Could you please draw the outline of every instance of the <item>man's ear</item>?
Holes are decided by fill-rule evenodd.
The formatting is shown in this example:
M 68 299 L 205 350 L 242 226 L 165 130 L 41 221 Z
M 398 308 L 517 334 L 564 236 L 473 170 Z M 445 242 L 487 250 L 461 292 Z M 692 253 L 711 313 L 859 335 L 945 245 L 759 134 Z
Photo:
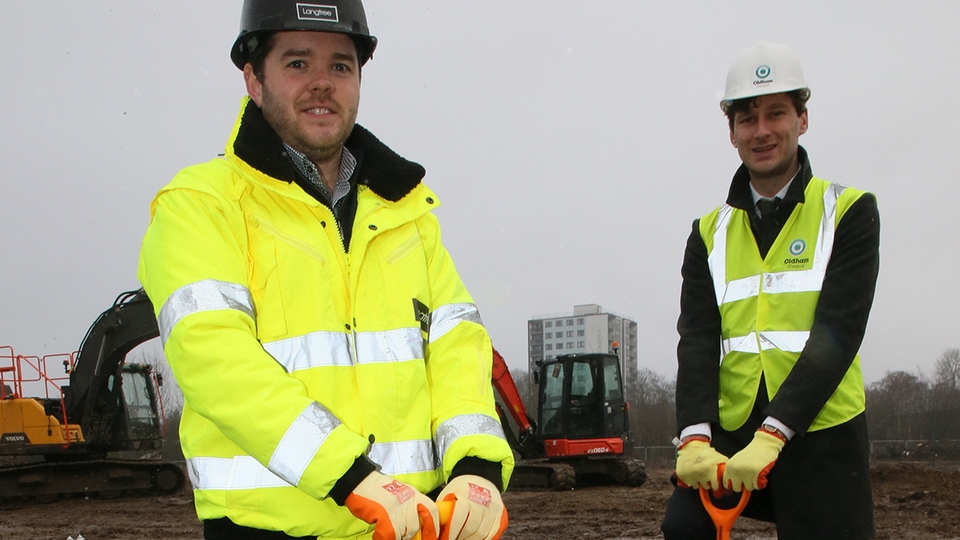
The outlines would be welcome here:
M 802 135 L 807 131 L 808 127 L 808 111 L 805 110 L 800 116 L 800 129 L 799 133 Z
M 250 97 L 259 108 L 262 102 L 262 84 L 255 74 L 251 63 L 247 63 L 244 67 L 243 74 L 247 92 Z

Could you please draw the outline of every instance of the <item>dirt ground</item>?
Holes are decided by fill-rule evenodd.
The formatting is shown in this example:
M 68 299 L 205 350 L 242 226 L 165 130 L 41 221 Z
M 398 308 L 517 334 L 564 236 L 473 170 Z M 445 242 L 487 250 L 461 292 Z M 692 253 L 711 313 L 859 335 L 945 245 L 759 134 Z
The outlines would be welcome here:
M 504 496 L 510 515 L 510 525 L 503 540 L 580 540 L 641 540 L 661 538 L 659 524 L 666 501 L 671 491 L 668 467 L 648 467 L 648 483 L 636 488 L 591 487 L 567 492 L 509 492 Z M 22 505 L 0 504 L 0 540 L 64 540 L 81 535 L 87 540 L 157 540 L 202 539 L 201 528 L 195 517 L 191 493 L 186 489 L 173 496 L 105 500 L 74 498 L 50 503 Z M 960 540 L 960 463 L 938 464 L 884 462 L 873 465 L 878 540 Z M 741 518 L 733 529 L 732 539 L 751 540 L 772 539 L 777 536 L 770 525 Z

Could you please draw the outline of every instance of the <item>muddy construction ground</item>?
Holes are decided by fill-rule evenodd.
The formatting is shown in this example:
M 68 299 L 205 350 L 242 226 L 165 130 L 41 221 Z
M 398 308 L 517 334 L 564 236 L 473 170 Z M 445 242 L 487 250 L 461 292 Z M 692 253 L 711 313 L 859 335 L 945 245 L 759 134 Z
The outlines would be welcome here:
M 671 490 L 668 467 L 649 467 L 647 484 L 636 488 L 612 488 L 594 487 L 565 492 L 509 492 L 504 496 L 510 515 L 510 526 L 503 538 L 507 540 L 566 540 L 583 539 L 606 540 L 633 540 L 661 538 L 658 525 Z M 82 535 L 86 540 L 157 540 L 202 539 L 201 528 L 195 517 L 191 492 L 185 489 L 173 496 L 104 500 L 75 498 L 49 503 L 24 505 L 0 504 L 0 540 L 64 540 Z M 873 465 L 878 540 L 960 540 L 960 463 L 926 463 L 883 462 Z M 734 528 L 731 539 L 776 539 L 773 526 L 741 518 Z

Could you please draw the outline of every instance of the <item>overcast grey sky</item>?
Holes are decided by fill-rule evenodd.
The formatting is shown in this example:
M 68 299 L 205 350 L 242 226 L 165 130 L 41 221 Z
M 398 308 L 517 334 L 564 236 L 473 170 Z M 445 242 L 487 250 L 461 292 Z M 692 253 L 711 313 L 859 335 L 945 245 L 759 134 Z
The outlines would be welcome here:
M 947 348 L 960 347 L 959 221 L 953 216 L 960 193 L 960 32 L 960 1 L 671 2 L 534 0 L 475 2 L 423 0 L 365 0 L 369 24 L 381 45 L 364 71 L 359 121 L 401 154 L 426 166 L 428 184 L 438 193 L 445 240 L 497 346 L 513 367 L 526 362 L 526 321 L 534 316 L 572 312 L 574 304 L 595 303 L 639 323 L 640 365 L 673 378 L 682 252 L 693 219 L 722 203 L 738 160 L 718 105 L 727 69 L 738 51 L 762 39 L 789 44 L 799 55 L 812 91 L 809 132 L 800 139 L 818 176 L 877 193 L 882 221 L 881 271 L 877 296 L 861 356 L 867 383 L 881 378 L 888 369 L 930 373 L 936 359 Z M 0 343 L 28 356 L 75 350 L 95 317 L 122 291 L 138 288 L 135 267 L 152 197 L 180 168 L 221 154 L 244 92 L 241 75 L 227 57 L 239 26 L 240 0 L 169 0 L 164 2 L 0 0 L 0 175 Z

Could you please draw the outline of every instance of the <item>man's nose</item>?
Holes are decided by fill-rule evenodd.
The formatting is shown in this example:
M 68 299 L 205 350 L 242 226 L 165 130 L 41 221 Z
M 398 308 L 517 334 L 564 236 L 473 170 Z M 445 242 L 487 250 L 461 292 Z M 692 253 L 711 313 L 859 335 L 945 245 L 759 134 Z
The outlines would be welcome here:
M 313 75 L 310 82 L 309 88 L 312 92 L 323 93 L 330 93 L 335 89 L 335 85 L 327 70 L 317 70 Z
M 761 117 L 757 123 L 757 129 L 755 135 L 756 137 L 761 138 L 766 136 L 771 133 L 771 127 L 767 120 L 766 120 Z

